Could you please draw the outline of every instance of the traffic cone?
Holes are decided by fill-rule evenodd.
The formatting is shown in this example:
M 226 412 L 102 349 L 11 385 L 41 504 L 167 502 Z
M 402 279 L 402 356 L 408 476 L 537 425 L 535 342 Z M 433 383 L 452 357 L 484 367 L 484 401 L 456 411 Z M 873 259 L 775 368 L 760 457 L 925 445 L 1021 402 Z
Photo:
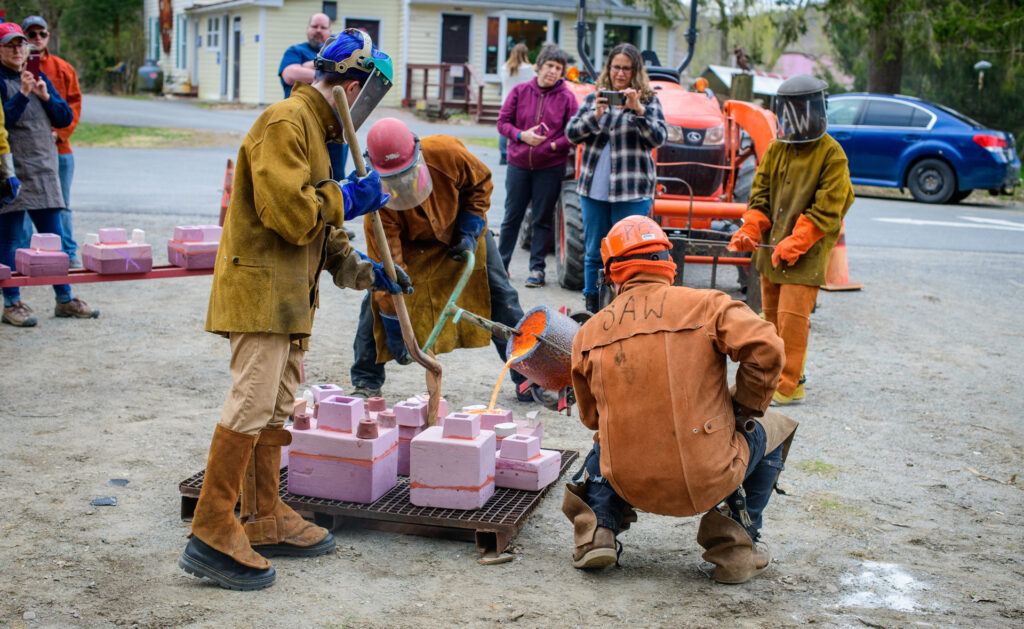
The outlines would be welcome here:
M 826 273 L 826 284 L 821 288 L 828 291 L 845 291 L 860 290 L 865 285 L 851 283 L 849 279 L 846 247 L 845 240 L 845 223 L 843 223 L 838 239 L 831 253 Z

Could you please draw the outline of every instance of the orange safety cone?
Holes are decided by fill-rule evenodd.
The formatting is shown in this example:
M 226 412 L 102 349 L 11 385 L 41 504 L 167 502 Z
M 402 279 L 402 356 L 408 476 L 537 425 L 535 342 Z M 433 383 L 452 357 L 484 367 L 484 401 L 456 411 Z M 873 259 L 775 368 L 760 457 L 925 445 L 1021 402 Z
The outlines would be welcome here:
M 220 211 L 219 225 L 223 227 L 227 209 L 229 205 L 230 199 L 233 190 L 234 162 L 229 158 L 227 164 L 224 179 L 224 185 Z
M 845 240 L 845 221 L 841 227 L 840 235 L 831 253 L 826 273 L 826 284 L 821 288 L 828 291 L 845 291 L 860 290 L 864 285 L 849 282 L 847 255 Z

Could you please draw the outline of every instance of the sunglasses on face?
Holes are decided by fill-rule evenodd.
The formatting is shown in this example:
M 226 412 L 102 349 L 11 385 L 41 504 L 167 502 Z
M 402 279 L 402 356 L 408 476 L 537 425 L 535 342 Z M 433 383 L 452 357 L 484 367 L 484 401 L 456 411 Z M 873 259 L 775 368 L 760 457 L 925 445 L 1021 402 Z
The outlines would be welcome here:
M 36 39 L 45 38 L 50 35 L 49 31 L 41 30 L 39 31 L 30 31 L 26 33 L 28 38 Z

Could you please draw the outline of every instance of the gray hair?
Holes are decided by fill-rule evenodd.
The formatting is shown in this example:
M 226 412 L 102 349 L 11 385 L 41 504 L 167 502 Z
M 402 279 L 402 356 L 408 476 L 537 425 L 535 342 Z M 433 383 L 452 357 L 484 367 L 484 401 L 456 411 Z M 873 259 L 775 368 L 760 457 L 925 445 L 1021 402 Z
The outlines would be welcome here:
M 569 59 L 568 54 L 557 45 L 552 43 L 549 43 L 544 45 L 539 53 L 535 63 L 536 67 L 539 68 L 549 61 L 553 61 L 562 65 L 562 76 L 564 77 L 569 65 Z

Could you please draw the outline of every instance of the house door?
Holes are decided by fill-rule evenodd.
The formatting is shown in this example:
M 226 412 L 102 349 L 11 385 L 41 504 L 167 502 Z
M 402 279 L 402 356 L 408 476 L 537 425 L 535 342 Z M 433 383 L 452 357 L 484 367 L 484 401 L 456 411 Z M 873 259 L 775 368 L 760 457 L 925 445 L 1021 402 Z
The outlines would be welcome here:
M 470 55 L 470 30 L 471 16 L 462 15 L 442 14 L 441 63 L 448 63 L 459 64 L 468 63 Z M 465 93 L 468 77 L 461 67 L 453 70 L 448 79 L 448 85 L 444 86 L 445 92 L 444 100 L 456 100 L 465 98 Z
M 232 33 L 232 49 L 233 53 L 232 60 L 232 100 L 236 101 L 240 100 L 240 61 L 242 40 L 241 17 L 237 16 L 233 18 Z

